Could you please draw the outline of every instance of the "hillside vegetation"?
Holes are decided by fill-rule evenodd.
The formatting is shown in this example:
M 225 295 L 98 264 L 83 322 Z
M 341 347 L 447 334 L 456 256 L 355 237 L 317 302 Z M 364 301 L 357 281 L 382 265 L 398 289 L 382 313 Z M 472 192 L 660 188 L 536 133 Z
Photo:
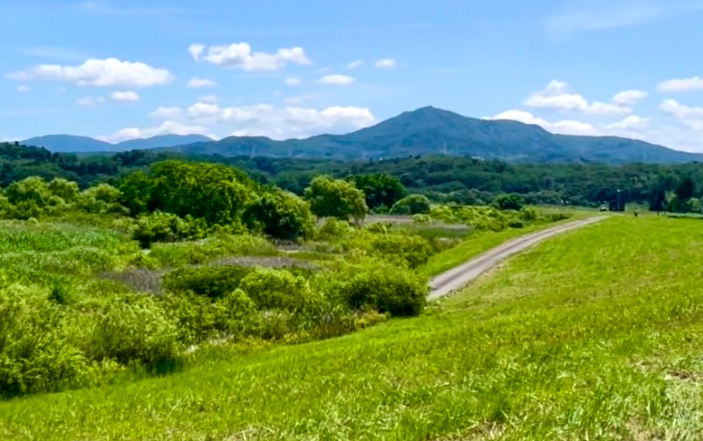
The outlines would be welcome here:
M 699 281 L 703 244 L 698 221 L 649 217 L 613 219 L 548 241 L 505 264 L 502 269 L 438 305 L 420 318 L 392 321 L 344 338 L 245 355 L 227 350 L 212 350 L 188 371 L 160 378 L 0 403 L 0 433 L 4 439 L 381 439 L 423 440 L 428 439 L 695 439 L 703 428 L 703 403 L 700 392 L 703 299 Z

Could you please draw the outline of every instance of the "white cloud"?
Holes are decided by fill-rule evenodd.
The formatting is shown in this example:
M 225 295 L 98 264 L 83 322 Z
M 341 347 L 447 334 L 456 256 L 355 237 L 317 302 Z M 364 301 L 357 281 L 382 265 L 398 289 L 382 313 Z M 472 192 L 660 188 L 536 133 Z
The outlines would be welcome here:
M 624 131 L 637 130 L 641 130 L 647 128 L 649 121 L 647 118 L 644 118 L 637 115 L 630 115 L 622 120 L 617 122 L 605 125 L 605 128 L 609 130 L 617 130 Z
M 199 99 L 200 102 L 209 103 L 214 103 L 218 102 L 218 98 L 217 96 L 213 94 L 209 94 L 201 97 Z
M 116 91 L 111 94 L 110 97 L 111 100 L 121 102 L 134 102 L 139 101 L 140 97 L 136 92 L 132 91 Z
M 17 91 L 20 92 L 27 92 L 31 91 L 31 87 L 26 85 L 21 85 L 17 87 Z
M 553 133 L 572 135 L 594 135 L 598 132 L 595 127 L 588 123 L 571 120 L 564 120 L 553 123 L 551 123 L 528 112 L 520 110 L 509 110 L 492 117 L 488 117 L 483 119 L 496 120 L 512 120 L 528 124 L 537 125 Z
M 396 67 L 396 60 L 392 58 L 387 58 L 385 59 L 381 59 L 377 61 L 376 60 L 375 66 L 376 68 L 383 69 L 392 69 Z
M 666 14 L 665 8 L 653 5 L 621 4 L 617 2 L 606 2 L 607 7 L 597 7 L 598 2 L 588 2 L 589 8 L 587 9 L 564 11 L 549 17 L 545 23 L 548 30 L 557 35 L 565 35 L 581 31 L 594 31 L 615 28 L 634 26 L 657 20 Z
M 205 61 L 218 66 L 227 68 L 238 69 L 251 72 L 260 71 L 273 71 L 285 68 L 288 64 L 307 65 L 311 64 L 311 60 L 307 56 L 303 48 L 297 47 L 280 49 L 275 53 L 271 54 L 262 52 L 253 52 L 251 46 L 247 43 L 235 43 L 228 46 L 212 46 L 208 48 L 200 44 L 190 45 L 189 52 L 195 61 Z
M 166 121 L 176 122 L 184 125 L 201 127 L 242 136 L 266 136 L 276 139 L 300 138 L 325 133 L 344 133 L 366 127 L 377 122 L 368 108 L 333 106 L 320 110 L 312 108 L 296 106 L 276 107 L 269 104 L 235 107 L 223 107 L 215 104 L 199 102 L 187 108 L 173 107 L 160 107 L 151 114 L 153 118 Z
M 327 75 L 318 80 L 319 84 L 331 85 L 340 86 L 345 86 L 353 84 L 356 80 L 354 78 L 346 75 L 334 74 L 332 75 Z
M 352 69 L 356 69 L 360 67 L 364 64 L 364 60 L 356 60 L 352 62 L 351 62 L 347 65 L 347 69 L 354 70 Z
M 681 79 L 673 79 L 660 83 L 658 87 L 660 91 L 665 92 L 680 92 L 696 90 L 703 90 L 703 78 L 697 77 L 691 77 L 693 78 Z
M 285 84 L 291 86 L 297 86 L 301 84 L 303 82 L 298 78 L 294 77 L 290 77 L 285 79 Z
M 24 71 L 7 74 L 8 78 L 20 81 L 43 80 L 51 80 L 71 83 L 83 87 L 148 87 L 166 84 L 172 80 L 173 76 L 168 70 L 153 67 L 143 63 L 124 61 L 115 58 L 101 59 L 90 59 L 78 66 L 68 66 L 44 64 L 36 66 Z
M 676 100 L 668 99 L 663 101 L 660 107 L 665 113 L 672 116 L 679 121 L 692 129 L 696 131 L 703 131 L 703 107 L 692 107 L 678 103 Z
M 649 96 L 648 92 L 640 90 L 629 90 L 620 92 L 613 97 L 612 102 L 617 105 L 624 106 L 629 106 L 633 105 Z
M 84 96 L 75 101 L 77 105 L 85 107 L 91 107 L 97 104 L 102 103 L 106 100 L 105 99 L 104 97 L 98 97 Z
M 628 107 L 616 104 L 600 102 L 598 101 L 591 103 L 581 95 L 569 91 L 568 83 L 555 80 L 549 83 L 545 89 L 534 93 L 524 102 L 525 105 L 533 108 L 575 112 L 596 115 L 618 115 L 631 113 L 632 109 Z
M 134 128 L 125 128 L 111 135 L 97 137 L 97 139 L 107 142 L 116 143 L 134 139 L 139 139 L 148 138 L 161 135 L 182 135 L 199 134 L 209 136 L 214 138 L 212 135 L 208 134 L 208 130 L 204 127 L 195 125 L 187 125 L 171 121 L 166 121 L 158 126 L 144 129 Z
M 190 79 L 189 80 L 186 85 L 186 87 L 191 88 L 202 88 L 213 87 L 217 86 L 217 84 L 214 80 L 206 79 L 196 78 L 195 77 Z

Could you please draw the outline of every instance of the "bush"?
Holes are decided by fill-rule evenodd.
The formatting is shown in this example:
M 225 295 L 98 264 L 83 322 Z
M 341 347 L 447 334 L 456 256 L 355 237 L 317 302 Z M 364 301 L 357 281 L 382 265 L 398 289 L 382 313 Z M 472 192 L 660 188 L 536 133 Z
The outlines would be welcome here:
M 251 269 L 237 266 L 220 266 L 216 267 L 204 266 L 200 267 L 181 268 L 167 274 L 164 278 L 163 285 L 164 289 L 173 293 L 192 293 L 212 298 L 221 298 L 232 292 L 239 287 L 240 283 L 248 273 L 252 271 Z
M 330 218 L 325 221 L 325 224 L 317 231 L 317 238 L 323 240 L 338 240 L 347 236 L 353 229 L 351 225 L 347 221 Z
M 411 271 L 378 262 L 359 267 L 350 267 L 347 271 L 347 279 L 340 282 L 332 288 L 341 299 L 351 308 L 357 310 L 369 307 L 383 313 L 389 313 L 394 316 L 418 316 L 426 305 L 426 296 L 428 292 L 427 281 L 423 278 Z
M 297 276 L 286 270 L 279 270 L 258 268 L 245 276 L 238 287 L 245 292 L 255 303 L 259 309 L 265 310 L 272 309 L 282 309 L 294 312 L 308 310 L 322 300 L 319 296 L 314 295 L 307 280 L 301 276 Z
M 311 237 L 314 229 L 314 220 L 308 204 L 294 194 L 278 190 L 263 194 L 246 208 L 243 217 L 243 221 L 251 230 L 260 231 L 271 237 L 288 240 Z
M 240 235 L 216 234 L 203 240 L 193 242 L 171 243 L 167 244 L 163 243 L 154 244 L 151 249 L 150 257 L 161 264 L 167 266 L 193 265 L 202 264 L 219 257 L 245 255 L 269 256 L 278 254 L 278 250 L 264 238 L 253 236 L 246 234 Z
M 45 295 L 21 286 L 13 286 L 0 290 L 0 395 L 13 395 L 31 392 L 43 392 L 55 390 L 74 381 L 87 371 L 88 367 L 79 350 L 69 343 L 66 323 L 62 309 L 51 304 Z
M 525 201 L 523 196 L 518 194 L 513 193 L 508 195 L 504 194 L 497 197 L 494 202 L 495 205 L 502 210 L 520 210 L 524 205 Z
M 428 241 L 420 236 L 395 234 L 379 234 L 370 239 L 370 245 L 375 254 L 380 258 L 398 258 L 405 262 L 412 268 L 416 268 L 426 263 L 433 253 L 432 247 Z
M 431 210 L 431 204 L 429 199 L 423 195 L 413 194 L 402 199 L 394 204 L 391 210 L 391 214 L 404 215 L 429 214 Z
M 167 315 L 166 311 L 151 297 L 139 295 L 134 295 L 123 298 L 114 298 L 105 307 L 91 336 L 88 351 L 91 356 L 97 360 L 111 359 L 124 364 L 130 364 L 136 362 L 148 364 L 173 358 L 176 354 L 178 333 L 175 321 Z
M 150 248 L 153 242 L 174 242 L 187 239 L 196 239 L 204 237 L 206 233 L 207 226 L 204 220 L 200 219 L 194 219 L 189 216 L 185 219 L 181 218 L 174 214 L 158 212 L 146 215 L 140 217 L 133 233 L 133 238 L 138 241 L 143 248 Z

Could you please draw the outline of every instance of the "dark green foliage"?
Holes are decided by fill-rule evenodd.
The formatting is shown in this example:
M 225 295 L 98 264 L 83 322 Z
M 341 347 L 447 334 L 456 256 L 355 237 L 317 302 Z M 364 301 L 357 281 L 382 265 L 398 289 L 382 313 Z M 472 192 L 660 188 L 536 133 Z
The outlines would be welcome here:
M 235 266 L 204 266 L 202 267 L 191 267 L 181 268 L 171 272 L 166 275 L 163 282 L 163 286 L 165 290 L 175 293 L 186 293 L 191 292 L 196 294 L 213 298 L 221 298 L 232 292 L 239 287 L 241 281 L 252 269 Z
M 183 219 L 174 214 L 158 212 L 142 216 L 138 220 L 133 234 L 133 238 L 138 241 L 143 248 L 150 248 L 153 243 L 158 242 L 175 242 L 187 239 L 198 239 L 205 236 L 207 229 L 207 225 L 203 219 L 195 219 L 190 216 Z
M 680 201 L 687 201 L 693 197 L 696 193 L 696 187 L 694 181 L 689 177 L 683 178 L 683 180 L 675 190 L 676 195 Z
M 311 209 L 314 214 L 319 217 L 332 217 L 343 220 L 349 220 L 350 218 L 357 222 L 363 220 L 368 211 L 363 192 L 355 187 L 353 183 L 341 180 L 336 180 L 328 176 L 319 176 L 312 180 L 309 187 L 305 191 L 305 197 L 310 203 Z
M 202 218 L 210 225 L 220 224 L 224 225 L 239 221 L 239 217 L 251 195 L 252 189 L 246 175 L 232 168 L 215 164 L 191 163 L 175 161 L 167 161 L 152 165 L 152 179 L 154 179 L 154 192 L 151 199 L 154 203 L 156 209 L 183 217 L 190 215 L 196 218 Z
M 275 189 L 261 195 L 248 206 L 243 215 L 243 222 L 250 229 L 254 231 L 261 231 L 272 238 L 292 240 L 311 237 L 314 229 L 314 220 L 308 204 L 292 193 Z
M 385 173 L 375 173 L 377 174 L 359 175 L 353 175 L 348 178 L 350 181 L 354 182 L 356 187 L 364 192 L 366 203 L 369 209 L 376 211 L 380 208 L 390 209 L 398 201 L 408 195 L 407 191 L 398 178 Z
M 121 181 L 119 186 L 122 196 L 120 203 L 127 208 L 132 216 L 137 216 L 148 211 L 153 211 L 157 203 L 153 198 L 155 181 L 142 171 L 137 171 L 124 177 Z
M 514 194 L 507 194 L 501 195 L 496 198 L 494 202 L 496 206 L 503 210 L 519 210 L 523 208 L 525 202 L 524 197 L 518 194 L 512 193 Z
M 336 293 L 344 299 L 351 308 L 360 309 L 367 307 L 396 316 L 414 316 L 420 314 L 426 303 L 426 297 L 428 290 L 425 280 L 411 271 L 385 265 L 378 262 L 362 267 L 356 267 L 351 270 L 346 278 L 336 288 Z
M 405 215 L 428 214 L 431 209 L 431 201 L 424 195 L 413 194 L 402 199 L 394 204 L 391 210 L 391 214 Z

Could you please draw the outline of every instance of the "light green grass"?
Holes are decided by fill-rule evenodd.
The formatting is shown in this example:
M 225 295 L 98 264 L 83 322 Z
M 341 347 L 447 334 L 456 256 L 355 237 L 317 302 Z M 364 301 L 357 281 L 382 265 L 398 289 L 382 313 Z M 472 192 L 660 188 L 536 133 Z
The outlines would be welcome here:
M 73 440 L 247 440 L 251 439 L 310 440 L 455 440 L 478 439 L 532 440 L 602 440 L 697 439 L 703 431 L 703 288 L 703 230 L 699 221 L 658 218 L 616 217 L 552 239 L 507 262 L 505 266 L 417 319 L 393 321 L 343 338 L 246 355 L 229 352 L 211 353 L 186 371 L 166 377 L 85 390 L 31 397 L 0 403 L 0 439 Z
M 430 257 L 429 261 L 419 269 L 422 273 L 430 277 L 435 276 L 452 269 L 479 255 L 492 249 L 511 239 L 538 231 L 547 229 L 565 223 L 594 216 L 595 212 L 581 211 L 567 211 L 572 215 L 571 219 L 553 223 L 546 223 L 531 225 L 524 228 L 516 229 L 509 229 L 498 232 L 486 231 L 480 231 L 474 233 L 455 246 Z

